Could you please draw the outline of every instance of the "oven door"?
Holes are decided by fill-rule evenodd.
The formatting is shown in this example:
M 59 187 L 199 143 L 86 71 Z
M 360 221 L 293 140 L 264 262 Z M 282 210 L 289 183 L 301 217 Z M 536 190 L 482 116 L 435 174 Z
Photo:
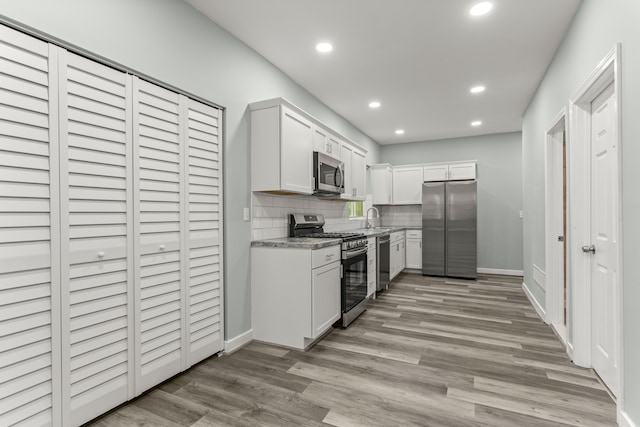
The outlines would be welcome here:
M 353 251 L 346 251 L 343 256 L 342 263 L 343 272 L 342 279 L 342 309 L 343 313 L 347 313 L 365 299 L 367 294 L 367 256 L 366 258 L 367 247 Z

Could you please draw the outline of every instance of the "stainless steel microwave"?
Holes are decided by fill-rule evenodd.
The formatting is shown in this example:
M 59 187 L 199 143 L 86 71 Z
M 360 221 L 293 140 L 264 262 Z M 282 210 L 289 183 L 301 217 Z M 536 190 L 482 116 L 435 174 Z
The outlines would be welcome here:
M 344 193 L 344 163 L 323 153 L 315 151 L 313 153 L 314 194 L 321 195 L 334 195 Z

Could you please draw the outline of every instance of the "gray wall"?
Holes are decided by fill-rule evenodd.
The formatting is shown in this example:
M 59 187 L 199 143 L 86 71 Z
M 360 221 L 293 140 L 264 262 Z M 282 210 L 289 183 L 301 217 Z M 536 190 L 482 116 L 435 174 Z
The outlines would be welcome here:
M 478 267 L 492 269 L 523 270 L 522 243 L 522 220 L 519 216 L 519 212 L 522 208 L 522 166 L 521 133 L 517 132 L 405 144 L 381 146 L 380 158 L 381 162 L 396 165 L 467 160 L 478 160 Z
M 637 259 L 640 242 L 640 192 L 637 187 L 640 182 L 640 121 L 637 116 L 640 112 L 640 32 L 637 27 L 640 14 L 640 2 L 633 0 L 584 0 L 571 27 L 538 89 L 524 117 L 523 127 L 524 191 L 524 208 L 527 218 L 524 225 L 524 258 L 525 280 L 537 299 L 544 305 L 544 290 L 534 285 L 532 269 L 534 264 L 545 268 L 544 223 L 544 134 L 553 119 L 563 107 L 569 107 L 568 100 L 617 42 L 622 42 L 621 78 L 622 91 L 619 101 L 622 108 L 621 151 L 623 242 L 622 290 L 623 294 L 623 365 L 625 374 L 622 404 L 630 419 L 636 425 L 640 425 L 640 341 L 636 327 L 640 322 L 640 311 L 636 308 L 640 298 L 640 264 Z M 573 335 L 570 329 L 569 338 Z
M 243 208 L 251 206 L 248 103 L 275 97 L 284 97 L 369 151 L 366 163 L 378 162 L 379 146 L 252 50 L 181 0 L 42 0 L 14 1 L 0 0 L 0 12 L 3 16 L 2 20 L 15 22 L 109 60 L 225 107 L 226 132 L 224 146 L 224 196 L 225 244 L 224 248 L 225 288 L 225 336 L 228 341 L 249 330 L 251 326 L 249 261 L 251 234 L 250 222 L 243 222 Z

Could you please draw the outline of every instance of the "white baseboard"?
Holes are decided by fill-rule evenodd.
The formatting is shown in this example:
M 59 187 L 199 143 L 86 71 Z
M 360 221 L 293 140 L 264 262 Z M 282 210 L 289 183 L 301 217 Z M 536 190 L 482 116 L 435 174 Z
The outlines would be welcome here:
M 225 340 L 224 345 L 224 353 L 228 354 L 238 350 L 253 340 L 253 331 L 251 328 L 250 330 L 229 340 Z
M 560 339 L 564 346 L 567 347 L 567 330 L 566 325 L 558 324 L 559 323 L 554 323 L 551 325 L 559 339 Z
M 637 427 L 637 424 L 632 421 L 626 412 L 619 410 L 617 420 L 620 427 Z
M 546 290 L 546 275 L 544 271 L 536 265 L 534 263 L 533 268 L 533 278 L 534 282 L 536 282 L 541 289 Z
M 525 282 L 522 283 L 522 288 L 524 292 L 530 301 L 532 305 L 535 309 L 537 313 L 543 321 L 546 319 L 546 313 L 544 309 L 531 292 Z
M 477 268 L 477 272 L 481 274 L 505 275 L 512 276 L 523 276 L 523 271 L 521 270 L 513 270 L 501 269 L 481 268 Z

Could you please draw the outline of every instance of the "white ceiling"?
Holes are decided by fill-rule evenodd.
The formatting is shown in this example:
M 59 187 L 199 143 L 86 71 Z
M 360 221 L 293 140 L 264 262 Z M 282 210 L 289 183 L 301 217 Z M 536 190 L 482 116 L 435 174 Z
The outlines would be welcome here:
M 493 10 L 483 17 L 473 17 L 467 12 L 478 0 L 184 0 L 255 50 L 332 109 L 380 144 L 388 144 L 517 131 L 521 130 L 522 116 L 582 0 L 493 0 Z M 319 41 L 330 41 L 335 49 L 329 54 L 319 54 L 314 48 Z M 486 92 L 472 96 L 468 89 L 477 84 L 486 85 Z M 372 111 L 367 105 L 373 100 L 380 100 L 382 107 Z M 473 120 L 481 120 L 484 125 L 474 128 L 469 125 Z M 393 132 L 400 127 L 406 133 L 400 137 Z

